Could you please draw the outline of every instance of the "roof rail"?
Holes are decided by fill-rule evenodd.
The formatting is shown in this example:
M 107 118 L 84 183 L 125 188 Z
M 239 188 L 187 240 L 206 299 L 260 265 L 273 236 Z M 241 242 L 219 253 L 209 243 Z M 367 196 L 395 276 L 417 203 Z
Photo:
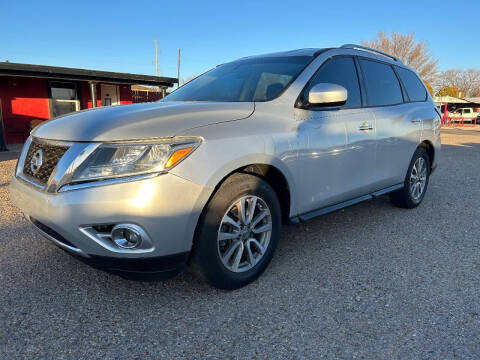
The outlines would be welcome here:
M 346 48 L 359 50 L 368 52 L 381 55 L 390 58 L 394 60 L 395 61 L 400 62 L 402 61 L 398 58 L 392 55 L 382 51 L 368 47 L 360 45 L 352 44 L 345 44 L 340 47 L 341 48 Z

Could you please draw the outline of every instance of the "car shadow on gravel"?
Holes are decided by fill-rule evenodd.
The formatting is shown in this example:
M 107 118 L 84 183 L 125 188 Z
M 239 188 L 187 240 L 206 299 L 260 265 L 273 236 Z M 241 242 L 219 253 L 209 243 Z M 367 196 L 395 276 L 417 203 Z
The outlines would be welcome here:
M 480 199 L 478 188 L 480 152 L 480 137 L 458 136 L 442 147 L 439 166 L 432 178 L 423 203 L 414 210 L 397 209 L 383 196 L 300 224 L 282 227 L 282 238 L 271 264 L 258 280 L 236 291 L 223 291 L 212 288 L 193 276 L 188 270 L 171 280 L 151 283 L 126 280 L 90 267 L 73 258 L 39 235 L 10 203 L 6 187 L 0 187 L 0 247 L 0 358 L 173 358 L 355 358 L 420 358 L 424 359 L 479 358 L 479 241 L 480 217 L 476 216 Z M 0 181 L 6 182 L 13 170 L 13 163 L 0 163 L 5 173 Z
M 22 220 L 19 224 L 0 227 L 0 242 L 7 246 L 4 252 L 8 251 L 12 256 L 0 262 L 0 273 L 4 279 L 9 278 L 16 283 L 17 296 L 30 291 L 32 283 L 56 293 L 68 294 L 71 288 L 78 289 L 81 284 L 85 284 L 85 294 L 86 298 L 104 297 L 113 297 L 118 300 L 127 300 L 141 293 L 144 302 L 158 301 L 159 297 L 165 299 L 196 295 L 209 296 L 228 293 L 213 288 L 194 277 L 188 268 L 175 278 L 165 281 L 149 282 L 127 280 L 120 277 L 88 266 L 67 254 L 37 233 L 33 226 Z M 248 292 L 274 284 L 289 282 L 294 283 L 299 276 L 305 278 L 305 269 L 318 267 L 326 262 L 331 266 L 340 266 L 342 261 L 349 260 L 342 256 L 342 251 L 356 249 L 366 246 L 383 247 L 382 243 L 370 243 L 380 239 L 368 240 L 368 232 L 374 233 L 389 223 L 390 229 L 385 234 L 390 234 L 403 227 L 407 221 L 423 213 L 423 208 L 431 207 L 430 200 L 437 195 L 435 184 L 438 180 L 434 175 L 424 202 L 419 208 L 411 210 L 397 209 L 390 204 L 387 195 L 325 215 L 307 222 L 283 227 L 281 241 L 270 266 L 258 280 L 237 292 Z M 20 279 L 16 268 L 23 267 L 22 274 L 30 274 L 30 278 Z M 480 148 L 480 143 L 466 143 L 460 146 L 473 147 L 477 152 Z M 314 282 L 322 271 L 318 269 L 312 273 L 310 281 Z M 444 145 L 445 150 L 459 149 L 458 145 Z M 334 252 L 337 258 L 329 258 Z M 9 185 L 3 182 L 0 187 Z
M 118 296 L 122 293 L 119 289 L 129 289 L 128 293 L 136 289 L 147 295 L 152 294 L 168 297 L 174 292 L 185 294 L 195 288 L 197 293 L 210 294 L 219 292 L 195 278 L 188 269 L 178 276 L 170 280 L 154 282 L 145 282 L 128 280 L 90 267 L 73 258 L 36 233 L 35 228 L 22 220 L 23 226 L 9 225 L 0 227 L 1 241 L 16 249 L 10 249 L 10 253 L 15 254 L 0 263 L 0 275 L 15 278 L 17 272 L 8 269 L 15 269 L 19 262 L 23 268 L 47 288 L 54 288 L 60 285 L 63 290 L 67 290 L 69 286 L 75 286 L 83 282 L 102 284 L 91 288 L 95 291 L 88 296 L 96 296 L 101 293 L 112 291 Z M 402 225 L 401 220 L 408 214 L 414 215 L 422 213 L 422 207 L 427 207 L 435 189 L 430 189 L 426 195 L 424 204 L 415 210 L 406 210 L 394 208 L 388 200 L 388 196 L 383 196 L 303 223 L 282 227 L 282 240 L 269 268 L 256 282 L 247 287 L 260 287 L 271 281 L 277 281 L 276 278 L 293 279 L 306 268 L 318 265 L 324 251 L 330 253 L 338 248 L 359 246 L 358 240 L 365 231 L 375 231 L 375 226 L 381 227 L 395 219 L 398 227 Z M 468 142 L 461 145 L 471 147 L 476 151 L 480 151 L 480 144 Z M 444 150 L 460 149 L 459 145 L 444 145 Z M 29 283 L 19 291 L 28 291 Z M 437 180 L 435 176 L 430 187 L 434 187 Z M 21 288 L 21 279 L 16 279 L 17 285 Z M 5 181 L 0 187 L 7 186 Z M 19 233 L 23 235 L 18 238 Z
M 68 294 L 72 288 L 78 290 L 80 286 L 86 286 L 84 295 L 88 298 L 111 297 L 119 301 L 125 301 L 142 293 L 142 302 L 159 301 L 159 297 L 164 299 L 196 295 L 210 296 L 229 293 L 212 287 L 195 277 L 188 268 L 174 279 L 154 281 L 142 281 L 125 279 L 117 275 L 93 268 L 74 258 L 37 233 L 33 226 L 22 219 L 22 225 L 9 225 L 0 227 L 0 235 L 12 255 L 0 263 L 0 274 L 5 278 L 16 282 L 17 296 L 30 291 L 32 284 L 47 291 L 63 294 Z M 376 211 L 380 214 L 393 209 L 385 196 L 338 211 L 307 222 L 283 227 L 281 241 L 270 266 L 256 282 L 238 291 L 252 291 L 267 285 L 278 278 L 293 280 L 297 276 L 296 271 L 303 272 L 305 267 L 311 267 L 312 254 L 320 252 L 326 248 L 330 249 L 345 246 L 345 242 L 353 239 L 356 220 L 360 214 L 366 211 Z M 30 274 L 29 278 L 19 279 L 17 269 L 21 263 L 22 274 Z M 343 226 L 349 228 L 352 234 L 342 230 Z

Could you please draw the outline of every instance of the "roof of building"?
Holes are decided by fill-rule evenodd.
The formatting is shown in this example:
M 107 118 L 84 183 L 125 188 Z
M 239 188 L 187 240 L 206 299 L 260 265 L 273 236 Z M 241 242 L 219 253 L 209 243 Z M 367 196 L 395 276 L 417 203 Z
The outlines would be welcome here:
M 131 88 L 131 90 L 136 91 L 153 92 L 159 92 L 159 91 L 158 87 L 149 87 L 141 85 L 132 85 Z
M 480 97 L 460 98 L 449 96 L 443 96 L 441 97 L 434 97 L 434 102 L 437 104 L 443 104 L 447 103 L 452 104 L 456 103 L 467 104 L 480 104 Z
M 42 78 L 83 81 L 108 82 L 112 83 L 133 84 L 138 84 L 156 86 L 165 86 L 169 87 L 178 82 L 176 78 L 126 73 L 122 73 L 106 71 L 92 70 L 40 65 L 26 64 L 6 62 L 0 62 L 0 75 L 9 76 L 22 76 Z

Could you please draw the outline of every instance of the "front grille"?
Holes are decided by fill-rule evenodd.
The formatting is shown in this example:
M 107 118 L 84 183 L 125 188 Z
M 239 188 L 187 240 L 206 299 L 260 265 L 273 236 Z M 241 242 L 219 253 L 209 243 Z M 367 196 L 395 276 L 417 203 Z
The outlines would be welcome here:
M 51 174 L 61 158 L 68 149 L 68 146 L 54 145 L 44 143 L 33 140 L 28 151 L 25 159 L 23 173 L 35 179 L 40 183 L 44 185 L 46 184 Z M 38 159 L 41 152 L 41 162 L 36 161 L 32 169 L 32 160 L 35 156 Z

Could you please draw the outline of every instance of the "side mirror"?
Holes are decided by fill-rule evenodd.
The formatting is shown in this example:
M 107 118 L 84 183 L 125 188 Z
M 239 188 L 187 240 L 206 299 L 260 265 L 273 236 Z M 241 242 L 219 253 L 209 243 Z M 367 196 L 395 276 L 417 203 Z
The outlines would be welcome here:
M 320 83 L 313 86 L 310 90 L 308 94 L 308 101 L 310 105 L 317 106 L 340 106 L 346 103 L 348 94 L 346 89 L 340 85 L 329 83 Z

